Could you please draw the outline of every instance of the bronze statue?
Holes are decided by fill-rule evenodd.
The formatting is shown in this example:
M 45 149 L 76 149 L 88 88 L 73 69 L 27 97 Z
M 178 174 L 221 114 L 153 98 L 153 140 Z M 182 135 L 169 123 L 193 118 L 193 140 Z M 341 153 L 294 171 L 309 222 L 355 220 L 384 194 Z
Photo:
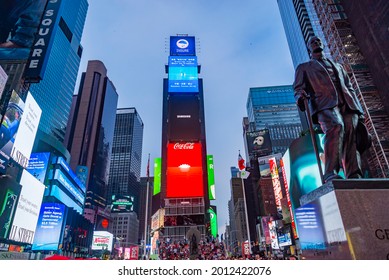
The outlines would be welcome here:
M 325 183 L 342 178 L 338 173 L 342 167 L 346 178 L 361 178 L 363 174 L 361 168 L 360 151 L 367 147 L 357 147 L 357 127 L 359 122 L 364 123 L 364 116 L 362 107 L 351 84 L 349 77 L 343 67 L 339 64 L 325 57 L 323 53 L 323 45 L 321 39 L 315 36 L 310 39 L 308 43 L 308 47 L 311 53 L 311 60 L 298 66 L 295 73 L 294 87 L 295 97 L 297 104 L 302 111 L 305 111 L 304 99 L 308 99 L 309 107 L 312 114 L 312 120 L 314 124 L 319 124 L 325 135 L 324 142 L 324 174 L 323 178 Z

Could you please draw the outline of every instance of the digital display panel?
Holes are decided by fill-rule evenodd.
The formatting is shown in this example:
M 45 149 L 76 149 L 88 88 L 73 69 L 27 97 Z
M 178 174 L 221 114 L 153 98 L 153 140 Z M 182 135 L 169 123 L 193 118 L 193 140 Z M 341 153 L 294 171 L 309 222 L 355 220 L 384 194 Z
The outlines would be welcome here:
M 14 179 L 7 177 L 0 177 L 0 234 L 0 238 L 7 238 L 12 225 L 12 220 L 16 211 L 18 198 L 21 190 L 21 185 L 17 183 Z
M 27 171 L 23 170 L 22 176 L 20 182 L 22 188 L 11 230 L 9 235 L 9 239 L 20 242 L 32 244 L 34 237 L 39 215 L 43 197 L 45 186 L 34 177 Z
M 163 224 L 165 227 L 170 226 L 191 226 L 204 224 L 204 215 L 180 215 L 178 216 L 164 216 L 164 220 Z
M 283 198 L 280 180 L 278 171 L 276 158 L 275 157 L 269 159 L 270 170 L 272 179 L 273 188 L 275 199 L 277 211 L 280 217 L 282 217 L 282 210 L 281 199 Z
M 163 159 L 159 158 L 155 158 L 154 161 L 154 178 L 153 191 L 153 195 L 157 195 L 161 190 L 161 160 Z
M 61 170 L 57 169 L 55 171 L 54 179 L 58 180 L 58 182 L 70 192 L 82 205 L 84 202 L 85 198 L 84 194 L 81 193 L 74 185 L 65 175 Z
M 112 200 L 111 211 L 114 212 L 129 212 L 133 211 L 134 207 L 134 198 L 133 196 L 121 195 L 112 195 Z
M 283 230 L 279 231 L 278 234 L 278 240 L 279 246 L 284 247 L 284 246 L 288 246 L 292 245 L 292 243 L 290 227 L 285 227 L 287 226 L 283 227 Z
M 0 173 L 6 173 L 6 168 L 9 161 L 12 150 L 17 134 L 20 124 L 21 118 L 23 114 L 25 104 L 17 93 L 13 91 L 10 98 L 7 108 L 0 127 Z
M 213 155 L 207 155 L 207 164 L 208 182 L 208 192 L 209 198 L 210 200 L 214 200 L 216 199 L 215 188 L 215 183 L 214 168 L 213 159 Z
M 167 149 L 167 177 L 166 181 L 167 185 L 166 196 L 167 198 L 188 197 L 200 197 L 204 196 L 203 177 L 202 154 L 202 147 L 201 143 L 187 142 L 177 142 L 173 143 L 169 143 Z
M 11 157 L 20 165 L 24 168 L 27 168 L 28 164 L 35 138 L 38 128 L 42 111 L 30 92 L 28 92 L 25 105 L 23 114 L 20 121 L 20 125 L 18 131 L 11 153 Z M 26 141 L 27 138 L 30 141 Z
M 59 245 L 62 232 L 63 223 L 65 219 L 65 205 L 57 203 L 43 203 L 41 207 L 34 240 L 32 250 L 52 250 L 57 251 Z
M 195 142 L 199 140 L 201 135 L 200 110 L 200 103 L 198 95 L 188 95 L 173 95 L 169 97 L 168 114 L 168 140 L 172 142 L 175 141 L 186 141 Z
M 36 179 L 42 183 L 44 183 L 45 178 L 49 161 L 50 157 L 50 153 L 32 153 L 26 170 L 32 174 Z
M 77 185 L 83 192 L 84 193 L 86 192 L 86 188 L 84 183 L 78 178 L 70 167 L 68 163 L 61 157 L 58 157 L 58 163 L 65 169 L 67 173 L 74 181 Z
M 173 56 L 195 56 L 196 54 L 195 41 L 195 37 L 193 36 L 171 36 L 170 39 L 170 55 Z
M 325 249 L 326 247 L 325 243 L 326 243 L 323 226 L 323 222 L 321 217 L 320 208 L 316 203 L 311 203 L 300 207 L 295 210 L 295 214 L 298 232 L 301 249 L 311 250 L 318 249 Z
M 199 92 L 198 81 L 198 76 L 197 57 L 169 57 L 168 86 L 168 92 Z
M 216 210 L 213 209 L 213 207 L 210 207 L 208 211 L 209 211 L 210 217 L 210 223 L 211 235 L 216 238 L 218 234 L 218 230 L 217 217 Z

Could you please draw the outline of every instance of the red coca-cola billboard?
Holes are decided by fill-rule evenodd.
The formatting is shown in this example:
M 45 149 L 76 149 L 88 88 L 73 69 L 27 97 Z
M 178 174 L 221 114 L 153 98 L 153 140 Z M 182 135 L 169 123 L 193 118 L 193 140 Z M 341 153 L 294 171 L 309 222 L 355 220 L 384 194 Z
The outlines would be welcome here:
M 199 197 L 204 196 L 203 179 L 202 154 L 202 148 L 201 143 L 189 142 L 173 142 L 168 144 L 167 157 L 166 198 L 191 197 Z

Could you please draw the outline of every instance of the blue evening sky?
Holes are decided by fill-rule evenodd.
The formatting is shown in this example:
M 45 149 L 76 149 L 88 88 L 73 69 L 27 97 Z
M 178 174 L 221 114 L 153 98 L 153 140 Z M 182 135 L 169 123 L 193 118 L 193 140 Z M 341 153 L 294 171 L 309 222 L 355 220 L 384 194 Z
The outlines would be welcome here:
M 199 78 L 203 78 L 207 145 L 207 153 L 214 155 L 216 190 L 217 199 L 213 204 L 217 206 L 219 229 L 224 231 L 225 224 L 229 223 L 227 202 L 230 198 L 230 166 L 237 166 L 238 150 L 242 150 L 242 155 L 245 159 L 242 126 L 242 118 L 247 116 L 246 103 L 250 87 L 289 85 L 293 83 L 294 71 L 276 0 L 112 0 L 89 0 L 89 8 L 82 39 L 84 50 L 79 72 L 79 76 L 85 71 L 88 60 L 100 60 L 105 64 L 109 77 L 114 84 L 119 95 L 118 108 L 135 107 L 144 123 L 143 148 L 141 176 L 146 176 L 147 157 L 150 152 L 151 159 L 161 156 L 162 94 L 163 78 L 167 77 L 164 68 L 168 61 L 168 40 L 171 35 L 186 34 L 197 37 L 198 46 L 197 50 L 198 60 L 203 67 Z M 154 176 L 152 167 L 149 175 Z M 79 91 L 77 83 L 75 92 Z

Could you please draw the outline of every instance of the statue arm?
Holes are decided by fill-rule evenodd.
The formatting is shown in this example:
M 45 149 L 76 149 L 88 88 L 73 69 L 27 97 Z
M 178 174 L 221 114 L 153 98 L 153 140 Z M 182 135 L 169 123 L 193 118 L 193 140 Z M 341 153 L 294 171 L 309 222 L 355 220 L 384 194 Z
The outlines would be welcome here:
M 309 95 L 306 91 L 306 85 L 305 74 L 302 65 L 300 64 L 296 69 L 295 73 L 295 77 L 293 85 L 294 91 L 294 96 L 297 104 L 301 111 L 305 111 L 304 99 L 308 99 Z

